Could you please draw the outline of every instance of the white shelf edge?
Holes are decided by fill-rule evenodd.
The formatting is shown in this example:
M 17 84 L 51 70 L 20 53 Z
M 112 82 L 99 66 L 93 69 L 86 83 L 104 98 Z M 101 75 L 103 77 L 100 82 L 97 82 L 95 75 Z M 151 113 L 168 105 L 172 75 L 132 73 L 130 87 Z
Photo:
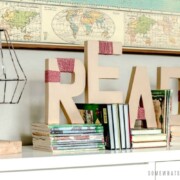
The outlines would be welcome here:
M 53 169 L 76 168 L 81 167 L 104 166 L 108 166 L 129 164 L 142 164 L 151 162 L 174 161 L 180 160 L 180 149 L 172 149 L 168 150 L 165 148 L 159 148 L 143 149 L 135 150 L 115 151 L 111 151 L 107 150 L 98 152 L 74 153 L 52 154 L 54 153 L 33 150 L 32 146 L 23 146 L 23 152 L 19 154 L 9 155 L 0 156 L 0 172 L 11 171 L 24 171 L 46 169 Z

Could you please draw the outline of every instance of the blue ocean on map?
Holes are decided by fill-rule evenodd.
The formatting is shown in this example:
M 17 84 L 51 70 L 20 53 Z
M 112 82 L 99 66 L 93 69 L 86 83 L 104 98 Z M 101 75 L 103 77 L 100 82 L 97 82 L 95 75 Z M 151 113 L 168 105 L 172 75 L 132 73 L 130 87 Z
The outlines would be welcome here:
M 84 5 L 99 6 L 113 8 L 126 8 L 130 9 L 147 10 L 157 11 L 172 12 L 176 13 L 180 12 L 180 0 L 35 0 L 35 2 L 61 3 L 68 3 L 76 5 Z

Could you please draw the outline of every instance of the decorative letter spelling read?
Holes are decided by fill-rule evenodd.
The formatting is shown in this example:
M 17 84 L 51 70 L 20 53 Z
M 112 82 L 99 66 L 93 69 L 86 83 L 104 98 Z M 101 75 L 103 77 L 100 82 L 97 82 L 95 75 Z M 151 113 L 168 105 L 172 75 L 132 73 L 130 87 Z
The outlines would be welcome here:
M 84 122 L 72 98 L 79 95 L 84 91 L 85 87 L 85 69 L 83 64 L 77 59 L 69 59 L 59 58 L 57 59 L 47 59 L 45 64 L 46 68 L 45 75 L 45 113 L 46 111 L 45 118 L 46 124 L 52 124 L 54 123 L 59 124 L 60 118 L 60 103 L 61 103 L 63 111 L 66 116 L 67 120 L 71 123 L 84 123 Z M 64 73 L 62 72 L 71 73 L 72 73 L 72 79 L 75 81 L 71 84 L 61 84 L 61 73 Z
M 99 54 L 108 55 L 118 55 L 122 54 L 122 47 L 121 43 L 117 42 L 108 42 L 88 41 L 86 42 L 85 43 L 85 63 L 87 74 L 87 83 L 88 85 L 86 91 L 86 102 L 89 103 L 121 103 L 123 102 L 122 93 L 119 91 L 100 91 L 99 88 L 99 79 L 117 79 L 119 75 L 118 68 L 106 67 L 99 67 L 98 64 L 98 56 Z
M 142 97 L 145 113 L 145 115 L 147 123 L 147 127 L 157 127 L 155 116 L 153 103 L 152 98 L 151 91 L 147 70 L 145 67 L 134 67 L 132 71 L 131 78 L 129 83 L 129 87 L 127 95 L 126 103 L 129 103 L 130 115 L 130 119 L 131 127 L 133 128 L 135 124 L 135 120 L 137 119 L 138 109 L 140 97 Z

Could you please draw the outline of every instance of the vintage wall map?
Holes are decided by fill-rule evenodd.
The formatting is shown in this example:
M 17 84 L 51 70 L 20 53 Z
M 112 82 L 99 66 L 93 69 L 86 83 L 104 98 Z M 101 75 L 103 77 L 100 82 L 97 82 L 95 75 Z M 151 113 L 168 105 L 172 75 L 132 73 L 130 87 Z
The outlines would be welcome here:
M 48 44 L 67 45 L 75 45 L 82 46 L 85 40 L 121 41 L 124 47 L 131 48 L 156 49 L 169 50 L 180 50 L 180 0 L 160 0 L 156 1 L 148 0 L 73 0 L 26 0 L 24 1 L 18 0 L 12 1 L 0 1 L 0 28 L 6 28 L 10 35 L 11 41 L 18 43 Z

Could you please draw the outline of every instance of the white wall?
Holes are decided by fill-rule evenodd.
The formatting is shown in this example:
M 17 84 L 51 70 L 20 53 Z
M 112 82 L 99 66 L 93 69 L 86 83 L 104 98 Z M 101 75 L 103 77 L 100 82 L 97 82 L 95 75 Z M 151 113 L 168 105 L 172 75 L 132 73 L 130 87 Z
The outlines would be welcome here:
M 73 58 L 77 58 L 83 61 L 84 57 L 84 52 L 65 52 L 61 51 L 31 50 L 16 50 L 18 57 L 28 79 L 28 81 L 21 99 L 20 103 L 16 105 L 0 105 L 0 139 L 13 140 L 22 140 L 24 144 L 31 144 L 31 122 L 39 122 L 44 120 L 44 63 L 46 58 L 69 57 Z M 156 88 L 156 68 L 160 66 L 171 67 L 180 67 L 180 57 L 176 56 L 143 55 L 126 54 L 119 56 L 104 56 L 100 57 L 100 65 L 108 65 L 118 67 L 120 72 L 120 76 L 119 80 L 103 80 L 100 84 L 101 90 L 118 90 L 123 91 L 125 99 L 131 73 L 132 66 L 144 66 L 148 68 L 148 71 L 152 90 Z M 177 112 L 177 96 L 175 91 L 174 97 L 173 108 L 173 113 Z M 75 102 L 84 102 L 83 94 L 79 97 L 75 98 Z M 177 88 L 177 81 L 172 81 L 171 85 L 173 89 Z M 143 87 L 143 81 L 142 84 Z

